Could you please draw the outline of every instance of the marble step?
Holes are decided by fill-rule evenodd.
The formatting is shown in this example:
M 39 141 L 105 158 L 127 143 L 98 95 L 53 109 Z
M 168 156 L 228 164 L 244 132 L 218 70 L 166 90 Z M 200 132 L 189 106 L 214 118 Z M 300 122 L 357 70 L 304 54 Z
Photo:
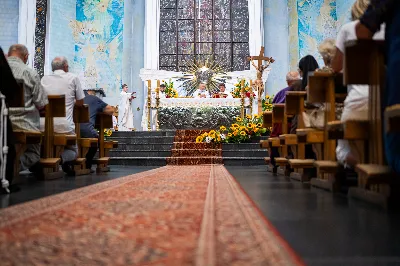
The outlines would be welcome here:
M 120 142 L 118 143 L 120 144 L 168 144 L 172 144 L 174 141 L 174 136 L 148 136 L 138 137 L 134 136 L 136 137 L 111 137 L 107 139 Z
M 267 157 L 268 153 L 267 150 L 261 149 L 242 149 L 240 150 L 223 150 L 222 155 L 224 158 L 228 157 Z
M 113 158 L 110 158 L 110 165 L 116 165 L 135 166 L 165 166 L 166 164 L 166 157 L 117 157 Z
M 168 158 L 167 159 L 167 165 L 191 165 L 210 164 L 220 164 L 224 163 L 222 157 L 170 157 Z
M 158 157 L 167 157 L 171 156 L 171 150 L 166 151 L 160 150 L 111 150 L 110 153 L 110 157 Z
M 206 156 L 215 157 L 221 157 L 222 153 L 222 150 L 220 149 L 173 149 L 172 152 L 172 157 L 202 157 Z
M 132 131 L 134 132 L 121 131 L 113 132 L 111 137 L 133 137 L 160 136 L 175 136 L 176 132 L 175 130 L 170 130 L 172 131 Z
M 258 143 L 241 143 L 239 144 L 222 144 L 222 148 L 224 151 L 233 150 L 259 150 L 260 148 L 260 144 Z M 266 151 L 266 149 L 262 149 L 265 151 Z
M 265 165 L 264 159 L 265 155 L 264 157 L 224 157 L 223 160 L 224 165 L 237 166 L 246 166 L 261 165 Z
M 113 151 L 125 151 L 129 150 L 152 151 L 171 151 L 172 147 L 173 149 L 173 144 L 161 144 L 157 143 L 139 144 L 133 144 L 119 143 L 119 145 L 117 149 L 110 150 Z

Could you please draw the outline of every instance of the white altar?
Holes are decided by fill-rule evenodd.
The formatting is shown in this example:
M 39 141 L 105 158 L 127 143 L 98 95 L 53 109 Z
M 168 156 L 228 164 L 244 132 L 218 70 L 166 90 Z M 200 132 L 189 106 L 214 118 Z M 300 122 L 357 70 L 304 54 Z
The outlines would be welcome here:
M 144 104 L 144 109 L 142 120 L 142 128 L 144 131 L 151 130 L 157 130 L 160 117 L 158 112 L 162 109 L 167 110 L 166 108 L 177 108 L 175 112 L 181 112 L 183 108 L 191 108 L 192 111 L 198 112 L 199 109 L 192 109 L 195 108 L 222 108 L 222 110 L 229 110 L 233 114 L 233 108 L 239 109 L 243 106 L 245 114 L 257 114 L 258 110 L 257 101 L 257 97 L 253 98 L 252 105 L 249 98 L 245 98 L 242 105 L 242 98 L 225 99 L 227 98 L 158 98 L 156 93 L 157 81 L 158 80 L 180 79 L 185 73 L 160 70 L 152 70 L 142 69 L 140 76 L 143 81 L 145 81 L 145 95 L 148 95 Z M 243 79 L 250 80 L 256 80 L 256 70 L 251 70 L 240 71 L 227 73 L 230 78 L 226 81 L 234 84 Z M 264 84 L 267 80 L 271 69 L 269 68 L 264 73 L 263 78 Z M 174 116 L 174 112 L 169 112 L 170 117 Z M 151 83 L 151 88 L 149 89 L 149 83 Z

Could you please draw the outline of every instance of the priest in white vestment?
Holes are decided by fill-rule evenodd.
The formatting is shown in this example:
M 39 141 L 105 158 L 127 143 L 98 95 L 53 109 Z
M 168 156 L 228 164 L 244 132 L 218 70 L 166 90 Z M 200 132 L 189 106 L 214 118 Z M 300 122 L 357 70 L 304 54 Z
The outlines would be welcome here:
M 119 109 L 118 122 L 118 130 L 121 131 L 131 131 L 134 129 L 133 122 L 133 114 L 131 102 L 135 97 L 130 93 L 128 91 L 128 87 L 125 83 L 122 87 L 122 91 L 121 91 L 119 104 L 118 111 Z
M 210 95 L 206 88 L 206 84 L 204 83 L 200 83 L 199 87 L 200 88 L 196 90 L 193 95 L 194 98 L 210 98 Z

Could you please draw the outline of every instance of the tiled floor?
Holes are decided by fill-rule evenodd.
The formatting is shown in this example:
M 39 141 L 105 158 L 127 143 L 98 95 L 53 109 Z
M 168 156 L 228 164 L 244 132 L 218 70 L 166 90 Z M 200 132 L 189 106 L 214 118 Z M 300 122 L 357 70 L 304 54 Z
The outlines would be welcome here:
M 265 166 L 227 166 L 227 168 L 238 181 L 264 214 L 278 230 L 282 236 L 299 255 L 303 258 L 307 265 L 400 265 L 400 212 L 386 212 L 370 205 L 355 201 L 349 201 L 345 195 L 332 195 L 331 193 L 316 189 L 310 189 L 309 186 L 280 177 L 275 177 L 267 173 Z M 27 178 L 21 187 L 21 191 L 11 195 L 0 195 L 0 207 L 6 207 L 47 196 L 104 181 L 148 170 L 156 168 L 157 167 L 121 166 L 113 166 L 112 171 L 106 174 L 85 176 L 74 178 L 67 178 L 45 182 L 37 181 L 32 178 Z
M 10 195 L 0 195 L 0 208 L 3 208 L 17 204 L 63 192 L 105 181 L 141 172 L 157 168 L 156 166 L 112 166 L 111 171 L 107 173 L 86 175 L 87 176 L 67 177 L 61 179 L 46 181 L 39 181 L 32 177 L 28 176 L 22 179 L 24 181 L 21 185 L 21 191 Z
M 295 251 L 303 258 L 307 265 L 400 265 L 400 212 L 386 212 L 367 204 L 353 200 L 349 201 L 345 195 L 336 195 L 296 182 L 283 177 L 275 177 L 267 173 L 265 166 L 255 166 L 253 167 L 227 167 L 233 176 L 237 179 L 244 189 L 255 202 L 263 213 L 272 223 Z

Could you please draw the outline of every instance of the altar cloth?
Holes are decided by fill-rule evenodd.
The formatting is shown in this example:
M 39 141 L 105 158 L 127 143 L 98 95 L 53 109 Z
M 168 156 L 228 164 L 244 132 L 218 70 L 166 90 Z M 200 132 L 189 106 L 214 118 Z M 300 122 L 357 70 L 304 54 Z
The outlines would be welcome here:
M 241 98 L 229 98 L 231 99 L 223 98 L 159 98 L 159 107 L 198 107 L 211 106 L 215 107 L 222 106 L 241 107 Z M 250 102 L 249 98 L 245 98 L 244 106 L 249 106 Z M 152 107 L 155 108 L 156 106 L 156 102 L 155 98 L 152 102 Z M 254 99 L 252 104 L 256 103 L 256 99 Z

